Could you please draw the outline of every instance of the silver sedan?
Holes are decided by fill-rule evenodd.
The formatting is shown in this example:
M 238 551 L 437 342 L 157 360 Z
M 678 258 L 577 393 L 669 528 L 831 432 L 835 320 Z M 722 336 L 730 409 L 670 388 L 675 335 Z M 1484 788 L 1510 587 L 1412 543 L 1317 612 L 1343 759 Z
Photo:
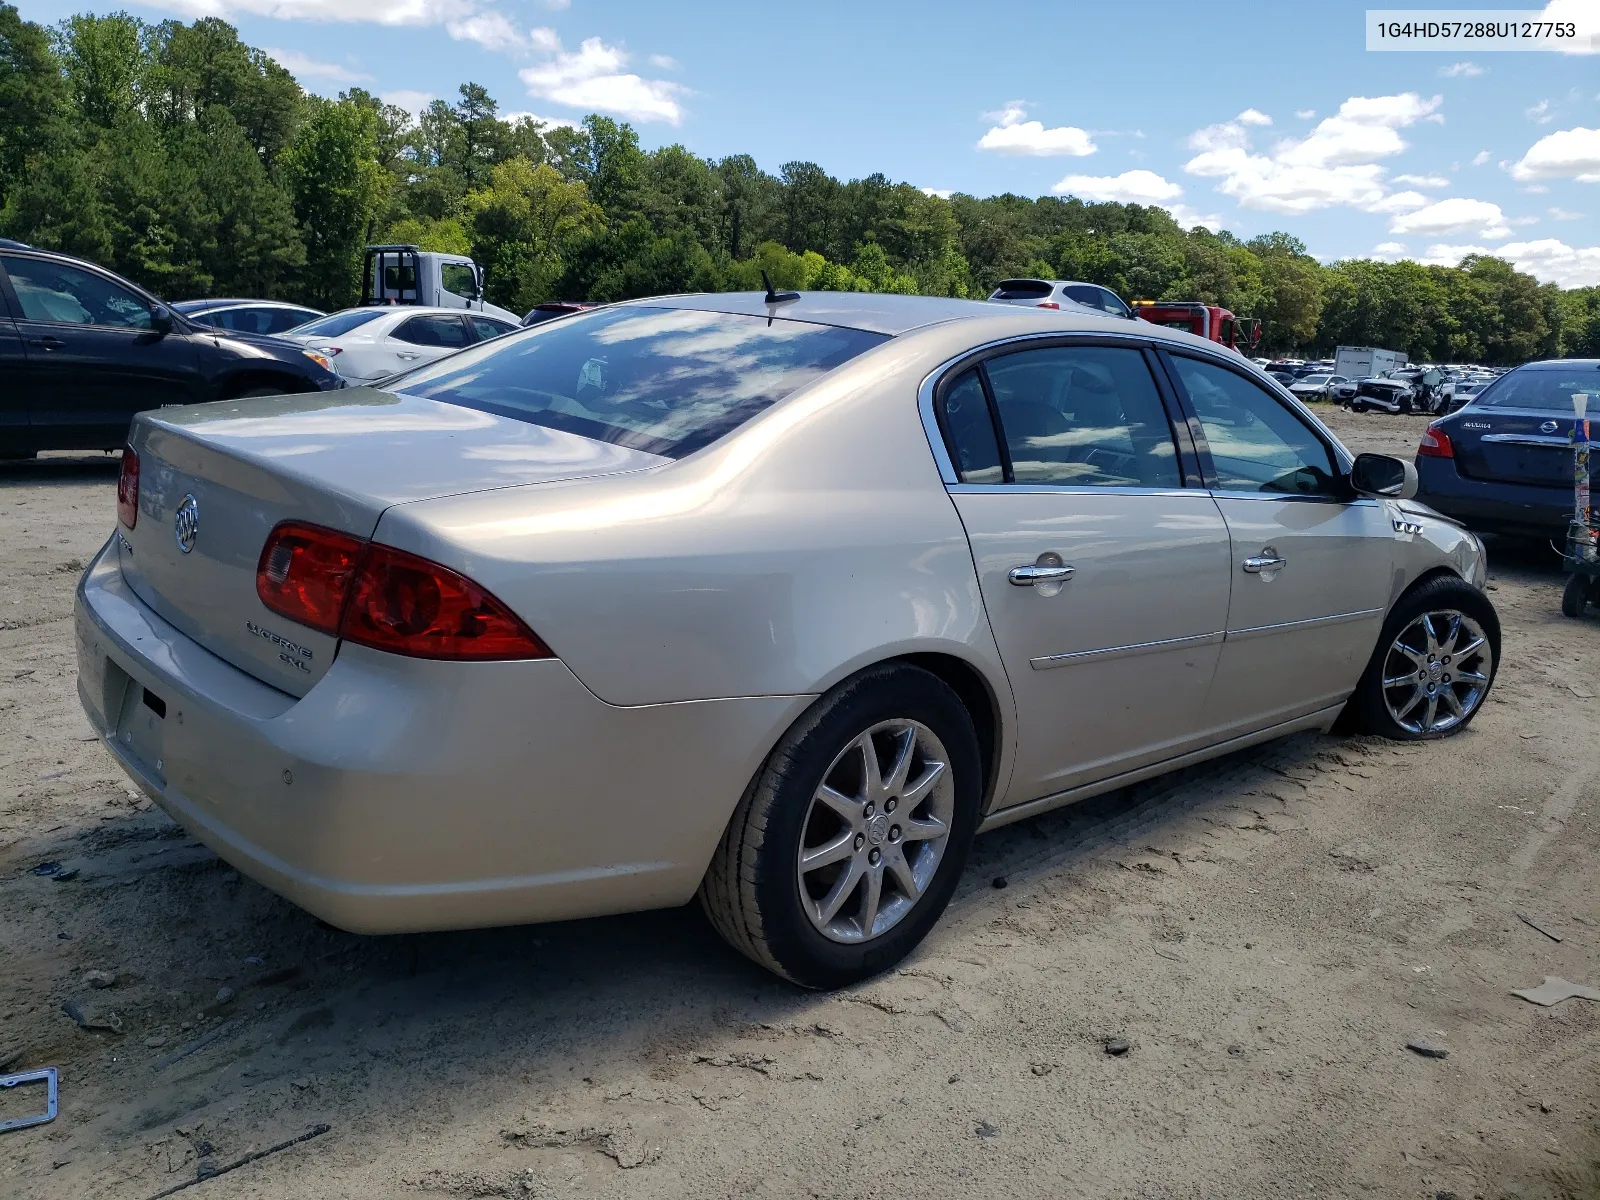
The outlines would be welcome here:
M 1416 502 L 1411 464 L 1347 451 L 1305 408 L 1233 353 L 1181 332 L 1102 317 L 928 298 L 815 293 L 770 304 L 760 295 L 691 296 L 620 304 L 515 333 L 370 388 L 164 409 L 137 417 L 123 462 L 116 531 L 82 577 L 76 608 L 81 700 L 131 779 L 226 861 L 330 922 L 358 932 L 416 931 L 559 919 L 699 902 L 731 945 L 791 981 L 829 988 L 890 967 L 920 942 L 949 900 L 975 833 L 1229 751 L 1335 722 L 1405 741 L 1464 729 L 1492 687 L 1501 639 L 1477 538 Z

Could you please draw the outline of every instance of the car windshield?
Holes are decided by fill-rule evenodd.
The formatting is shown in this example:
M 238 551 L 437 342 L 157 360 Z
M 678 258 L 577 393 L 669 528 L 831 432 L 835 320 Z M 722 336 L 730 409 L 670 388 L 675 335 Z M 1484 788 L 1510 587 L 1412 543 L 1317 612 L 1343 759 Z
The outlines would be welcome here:
M 346 310 L 315 319 L 285 332 L 298 335 L 307 334 L 322 336 L 339 336 L 394 310 L 379 308 L 359 308 Z
M 1569 366 L 1515 371 L 1501 378 L 1472 398 L 1473 407 L 1495 409 L 1531 409 L 1573 415 L 1572 394 L 1581 392 L 1587 393 L 1589 414 L 1600 412 L 1600 368 L 1592 362 L 1574 362 Z
M 1300 381 L 1301 383 L 1310 384 L 1323 384 L 1329 381 L 1330 376 L 1326 374 L 1313 374 L 1303 377 Z
M 389 381 L 389 389 L 501 415 L 673 458 L 686 456 L 737 428 L 759 412 L 842 363 L 888 339 L 883 334 L 806 322 L 694 310 L 629 306 L 578 315 L 513 334 Z

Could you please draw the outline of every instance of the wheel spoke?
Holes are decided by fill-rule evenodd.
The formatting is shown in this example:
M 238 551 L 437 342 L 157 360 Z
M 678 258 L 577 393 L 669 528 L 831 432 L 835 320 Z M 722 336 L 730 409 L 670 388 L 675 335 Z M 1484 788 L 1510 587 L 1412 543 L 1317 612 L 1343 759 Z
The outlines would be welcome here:
M 915 874 L 905 856 L 903 845 L 894 847 L 885 857 L 884 865 L 893 876 L 900 891 L 909 899 L 915 901 L 920 895 L 922 890 L 916 880 Z
M 859 859 L 853 859 L 847 869 L 841 874 L 827 894 L 817 905 L 817 916 L 820 923 L 825 925 L 833 920 L 846 900 L 856 891 L 863 874 L 863 868 Z
M 802 851 L 799 862 L 801 874 L 807 874 L 818 869 L 838 862 L 854 853 L 854 843 L 855 831 L 848 827 L 835 838 L 818 846 Z
M 901 790 L 903 811 L 909 814 L 930 794 L 947 769 L 945 762 L 925 762 L 924 774 L 911 786 Z
M 1486 639 L 1482 636 L 1476 636 L 1463 647 L 1459 647 L 1452 652 L 1457 661 L 1464 659 L 1484 646 Z
M 1460 613 L 1451 613 L 1446 635 L 1441 641 L 1441 652 L 1447 654 L 1457 654 L 1455 647 L 1461 633 L 1462 619 Z
M 815 800 L 823 804 L 844 821 L 853 822 L 860 816 L 861 803 L 854 798 L 846 796 L 824 782 L 816 791 Z
M 1424 731 L 1431 729 L 1435 723 L 1439 703 L 1437 693 L 1428 697 L 1425 717 L 1421 723 Z
M 859 925 L 864 938 L 871 937 L 878 913 L 883 881 L 883 870 L 881 865 L 875 868 L 869 868 L 865 874 L 864 895 L 860 912 Z
M 1427 665 L 1426 652 L 1415 650 L 1401 641 L 1397 640 L 1392 647 L 1393 651 L 1407 658 L 1420 669 L 1425 669 Z
M 910 772 L 916 746 L 915 729 L 907 728 L 898 737 L 898 747 L 894 762 L 889 775 L 883 785 L 889 795 L 898 795 L 902 793 Z
M 1487 686 L 1489 681 L 1487 676 L 1477 672 L 1471 672 L 1461 671 L 1456 674 L 1456 679 L 1461 682 L 1471 684 L 1475 686 Z
M 1408 685 L 1415 686 L 1417 681 L 1416 673 L 1412 672 L 1404 675 L 1387 678 L 1382 681 L 1382 686 L 1385 690 Z
M 1414 709 L 1420 700 L 1426 697 L 1425 689 L 1419 684 L 1414 687 L 1412 695 L 1408 699 L 1402 708 L 1392 709 L 1397 720 L 1402 719 Z
M 1447 686 L 1441 690 L 1441 694 L 1447 705 L 1456 717 L 1465 717 L 1465 711 L 1453 686 Z
M 875 799 L 882 793 L 884 785 L 876 748 L 870 733 L 861 736 L 856 743 L 863 757 L 863 784 L 862 793 L 863 799 Z
M 927 841 L 944 837 L 948 832 L 948 825 L 936 818 L 906 819 L 902 824 L 902 833 L 904 841 Z
M 1435 656 L 1440 653 L 1440 642 L 1433 624 L 1433 614 L 1425 614 L 1421 619 L 1421 623 L 1426 639 L 1427 653 Z

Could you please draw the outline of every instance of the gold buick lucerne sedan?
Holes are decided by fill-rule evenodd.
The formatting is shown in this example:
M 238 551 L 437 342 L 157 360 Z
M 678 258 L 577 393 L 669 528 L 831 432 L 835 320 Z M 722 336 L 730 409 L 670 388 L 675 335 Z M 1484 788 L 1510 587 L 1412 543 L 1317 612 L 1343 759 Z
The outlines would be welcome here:
M 669 297 L 612 305 L 520 331 L 365 388 L 163 408 L 135 419 L 118 486 L 118 527 L 84 574 L 75 603 L 82 702 L 122 767 L 175 819 L 241 871 L 337 926 L 375 934 L 544 921 L 699 902 L 733 947 L 799 985 L 835 987 L 891 966 L 918 944 L 944 909 L 977 832 L 1232 750 L 1334 722 L 1401 740 L 1435 739 L 1466 727 L 1491 689 L 1501 641 L 1478 539 L 1416 501 L 1412 464 L 1347 450 L 1280 386 L 1232 351 L 1174 330 L 1092 314 L 907 296 L 771 293 Z

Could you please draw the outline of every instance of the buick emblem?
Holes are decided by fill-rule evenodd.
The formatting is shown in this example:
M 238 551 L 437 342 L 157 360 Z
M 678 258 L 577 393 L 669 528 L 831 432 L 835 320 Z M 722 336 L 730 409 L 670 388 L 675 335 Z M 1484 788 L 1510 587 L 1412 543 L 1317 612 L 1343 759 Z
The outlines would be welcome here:
M 889 822 L 888 817 L 882 813 L 877 813 L 866 822 L 866 831 L 868 839 L 872 845 L 877 846 L 883 843 L 887 834 Z
M 1540 425 L 1541 432 L 1545 434 L 1553 434 L 1558 430 L 1559 426 L 1557 421 L 1553 420 L 1547 420 Z
M 193 494 L 187 494 L 176 510 L 174 521 L 174 531 L 177 544 L 182 553 L 187 554 L 191 552 L 194 546 L 198 530 L 198 504 Z

